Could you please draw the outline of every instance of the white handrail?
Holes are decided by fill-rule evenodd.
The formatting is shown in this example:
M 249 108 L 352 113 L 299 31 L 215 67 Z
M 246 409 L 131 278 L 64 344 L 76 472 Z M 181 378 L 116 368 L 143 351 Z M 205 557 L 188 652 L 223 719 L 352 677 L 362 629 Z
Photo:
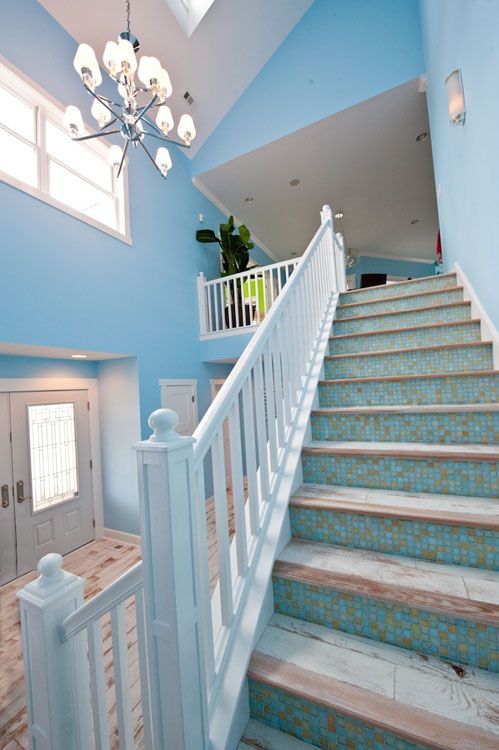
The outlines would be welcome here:
M 273 304 L 301 260 L 296 258 L 260 267 L 256 267 L 240 273 L 207 281 L 203 273 L 198 275 L 198 288 L 200 331 L 201 335 L 231 332 L 238 333 L 241 329 L 256 326 L 265 318 Z

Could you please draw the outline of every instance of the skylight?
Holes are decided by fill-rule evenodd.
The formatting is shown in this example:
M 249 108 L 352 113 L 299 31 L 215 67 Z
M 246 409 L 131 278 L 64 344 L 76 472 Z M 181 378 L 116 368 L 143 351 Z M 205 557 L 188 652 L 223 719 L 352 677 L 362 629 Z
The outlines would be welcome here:
M 214 2 L 214 0 L 165 0 L 177 19 L 180 25 L 187 35 L 191 36 L 207 12 Z

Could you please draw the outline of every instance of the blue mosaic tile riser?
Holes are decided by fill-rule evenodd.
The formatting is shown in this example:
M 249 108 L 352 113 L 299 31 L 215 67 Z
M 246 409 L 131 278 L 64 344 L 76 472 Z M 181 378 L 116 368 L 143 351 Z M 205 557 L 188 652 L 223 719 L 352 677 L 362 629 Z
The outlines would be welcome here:
M 499 412 L 419 413 L 392 413 L 387 412 L 374 414 L 331 414 L 311 415 L 312 440 L 408 442 L 448 444 L 499 444 Z
M 436 614 L 416 606 L 384 601 L 273 576 L 274 606 L 276 612 L 351 634 L 360 636 L 455 663 L 480 668 L 497 673 L 499 664 L 499 629 L 492 625 L 466 620 L 446 614 Z
M 387 312 L 397 312 L 422 307 L 459 302 L 463 300 L 463 290 L 458 290 L 448 291 L 444 290 L 427 294 L 421 294 L 415 297 L 411 296 L 394 299 L 385 299 L 344 307 L 338 306 L 337 312 L 336 316 L 338 320 L 355 316 L 364 316 Z
M 266 725 L 295 737 L 306 743 L 324 750 L 430 750 L 427 746 L 411 742 L 382 729 L 367 724 L 357 719 L 323 707 L 304 698 L 295 696 L 269 685 L 250 679 L 249 684 L 250 716 Z
M 492 344 L 487 346 L 479 345 L 467 347 L 424 349 L 413 351 L 397 351 L 387 354 L 375 354 L 367 356 L 357 356 L 353 355 L 336 359 L 324 359 L 325 379 L 392 375 L 441 373 L 450 372 L 462 372 L 493 369 Z
M 383 380 L 377 381 L 368 380 L 362 382 L 320 383 L 319 388 L 320 407 L 335 407 L 383 405 L 446 404 L 496 403 L 499 398 L 499 373 L 492 375 L 476 375 L 472 374 L 458 377 L 410 378 L 398 381 Z
M 438 323 L 439 322 L 451 322 L 462 321 L 471 319 L 470 305 L 451 305 L 444 308 L 393 313 L 375 317 L 367 317 L 363 319 L 349 320 L 335 320 L 333 324 L 333 335 L 342 335 L 350 333 L 356 333 L 386 330 Z
M 430 277 L 422 281 L 414 281 L 411 283 L 406 283 L 401 286 L 391 284 L 375 288 L 368 288 L 351 292 L 342 293 L 339 300 L 340 304 L 346 304 L 371 300 L 381 299 L 408 294 L 430 291 L 436 289 L 455 287 L 457 284 L 457 279 L 455 275 L 445 277 L 441 276 Z
M 290 506 L 291 534 L 296 538 L 351 548 L 367 550 L 447 564 L 462 565 L 490 570 L 499 570 L 499 532 L 493 530 L 461 526 L 454 526 L 421 521 L 310 509 L 298 508 Z
M 499 498 L 499 478 L 497 461 L 472 461 L 390 457 L 369 455 L 349 456 L 303 453 L 302 458 L 304 482 L 333 485 L 458 495 L 462 496 L 495 498 Z
M 394 349 L 400 350 L 415 347 L 431 346 L 441 344 L 464 343 L 475 343 L 480 341 L 480 323 L 470 322 L 470 323 L 423 329 L 410 330 L 406 332 L 380 333 L 373 335 L 366 335 L 349 338 L 332 338 L 329 342 L 329 351 L 330 355 L 373 351 L 380 351 Z

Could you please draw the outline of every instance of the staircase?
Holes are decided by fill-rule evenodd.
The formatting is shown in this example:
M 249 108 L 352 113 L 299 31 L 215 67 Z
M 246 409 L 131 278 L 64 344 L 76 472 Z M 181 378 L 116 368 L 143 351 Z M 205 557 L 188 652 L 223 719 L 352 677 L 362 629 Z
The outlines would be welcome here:
M 238 747 L 268 750 L 303 750 L 310 745 L 328 750 L 425 750 L 497 750 L 499 746 L 499 546 L 498 480 L 499 434 L 499 372 L 493 369 L 492 343 L 480 341 L 480 320 L 472 319 L 471 308 L 453 274 L 344 293 L 340 297 L 318 393 L 318 406 L 311 414 L 311 440 L 302 451 L 303 481 L 290 503 L 291 540 L 273 564 L 274 614 L 253 652 L 248 671 L 251 719 Z

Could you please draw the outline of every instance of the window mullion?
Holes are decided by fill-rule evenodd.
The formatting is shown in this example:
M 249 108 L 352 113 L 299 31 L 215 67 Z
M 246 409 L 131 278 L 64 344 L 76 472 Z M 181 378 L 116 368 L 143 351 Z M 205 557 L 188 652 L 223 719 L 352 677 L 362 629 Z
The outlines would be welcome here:
M 46 130 L 45 126 L 46 122 L 46 114 L 42 106 L 38 106 L 38 116 L 37 120 L 38 124 L 38 137 L 37 141 L 39 153 L 39 164 L 40 174 L 39 182 L 41 191 L 50 196 L 48 157 L 46 147 Z

